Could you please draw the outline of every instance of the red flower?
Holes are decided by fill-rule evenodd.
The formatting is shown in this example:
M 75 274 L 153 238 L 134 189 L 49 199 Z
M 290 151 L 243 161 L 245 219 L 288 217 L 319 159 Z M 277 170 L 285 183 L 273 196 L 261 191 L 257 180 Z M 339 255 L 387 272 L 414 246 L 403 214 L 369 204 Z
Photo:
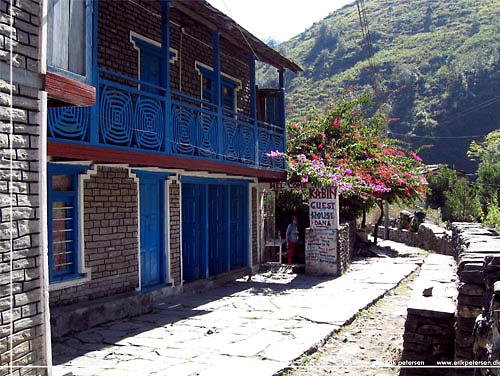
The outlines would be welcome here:
M 319 147 L 317 148 L 322 149 L 323 148 L 323 144 L 321 144 L 317 146 Z
M 313 159 L 318 160 L 319 159 L 317 155 L 313 153 L 311 155 Z
M 389 149 L 385 149 L 384 152 L 383 150 L 384 154 L 389 155 L 393 153 L 395 151 L 391 148 L 387 148 Z
M 338 128 L 339 124 L 339 119 L 337 118 L 335 118 L 333 122 L 333 126 L 336 128 Z
M 411 153 L 412 157 L 419 162 L 422 162 L 423 161 L 421 157 L 419 157 L 416 153 L 412 152 Z

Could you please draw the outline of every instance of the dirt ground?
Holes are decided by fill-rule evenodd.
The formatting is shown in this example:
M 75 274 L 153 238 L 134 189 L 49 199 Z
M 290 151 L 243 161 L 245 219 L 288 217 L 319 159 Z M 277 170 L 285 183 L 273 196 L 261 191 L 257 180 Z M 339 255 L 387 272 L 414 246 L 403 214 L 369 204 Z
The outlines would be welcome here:
M 399 360 L 402 352 L 404 327 L 406 316 L 406 307 L 411 294 L 411 287 L 418 274 L 418 270 L 403 280 L 397 288 L 389 292 L 374 305 L 359 313 L 352 323 L 344 327 L 334 335 L 314 353 L 303 357 L 295 363 L 294 368 L 284 372 L 282 376 L 350 375 L 371 376 L 395 376 L 399 374 L 399 368 L 387 368 L 393 362 Z

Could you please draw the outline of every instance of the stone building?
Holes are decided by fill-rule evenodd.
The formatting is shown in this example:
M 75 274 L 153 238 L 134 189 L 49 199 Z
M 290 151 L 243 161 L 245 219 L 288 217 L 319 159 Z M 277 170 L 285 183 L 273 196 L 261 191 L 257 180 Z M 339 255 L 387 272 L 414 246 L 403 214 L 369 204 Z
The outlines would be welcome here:
M 47 267 L 45 206 L 46 190 L 43 176 L 46 168 L 45 131 L 46 95 L 43 91 L 44 65 L 40 47 L 42 39 L 41 5 L 38 0 L 7 1 L 1 0 L 0 6 L 0 219 L 0 375 L 45 374 L 46 367 L 50 364 L 49 318 L 47 289 L 48 283 Z
M 0 0 L 0 148 L 2 155 L 0 170 L 0 320 L 0 375 L 50 374 L 51 350 L 50 337 L 71 333 L 110 320 L 147 312 L 158 298 L 193 288 L 203 288 L 246 273 L 259 264 L 261 243 L 259 208 L 261 189 L 269 182 L 285 179 L 285 160 L 268 155 L 272 151 L 285 151 L 284 70 L 296 72 L 301 69 L 204 1 L 154 0 Z M 278 88 L 258 88 L 255 82 L 255 60 L 277 67 Z

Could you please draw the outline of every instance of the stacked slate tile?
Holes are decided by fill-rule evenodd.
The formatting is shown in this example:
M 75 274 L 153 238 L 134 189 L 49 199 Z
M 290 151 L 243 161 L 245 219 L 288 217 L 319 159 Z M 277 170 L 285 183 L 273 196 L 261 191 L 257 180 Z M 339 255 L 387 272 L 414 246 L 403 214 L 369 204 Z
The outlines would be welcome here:
M 412 368 L 402 368 L 400 376 L 424 375 L 448 375 L 447 370 L 417 367 L 417 365 L 434 366 L 440 361 L 452 361 L 454 352 L 454 317 L 456 308 L 457 284 L 455 261 L 452 256 L 430 254 L 423 265 L 414 286 L 411 298 L 408 304 L 407 319 L 405 324 L 404 341 L 402 358 L 403 364 L 412 365 Z
M 481 314 L 477 317 L 474 329 L 474 346 L 473 344 L 474 360 L 479 364 L 488 368 L 478 368 L 475 375 L 500 375 L 500 282 L 500 255 L 497 256 L 486 256 L 484 264 L 484 278 L 486 290 L 484 297 L 484 308 Z M 495 240 L 500 254 L 500 237 Z
M 476 319 L 482 311 L 483 307 L 488 305 L 492 292 L 488 291 L 484 276 L 485 269 L 484 265 L 486 257 L 500 254 L 500 250 L 497 233 L 492 230 L 484 228 L 479 224 L 467 223 L 453 223 L 453 247 L 455 251 L 458 267 L 459 286 L 458 293 L 458 303 L 456 315 L 455 348 L 455 361 L 469 361 L 474 359 L 473 349 L 474 337 L 473 332 Z M 456 370 L 456 375 L 474 375 L 474 368 Z M 499 273 L 493 274 L 494 278 L 500 277 Z

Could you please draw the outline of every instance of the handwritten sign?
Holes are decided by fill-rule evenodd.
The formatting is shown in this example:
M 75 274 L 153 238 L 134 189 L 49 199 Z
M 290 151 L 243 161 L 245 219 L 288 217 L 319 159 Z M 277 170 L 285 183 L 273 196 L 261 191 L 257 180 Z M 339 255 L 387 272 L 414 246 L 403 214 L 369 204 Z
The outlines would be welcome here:
M 306 232 L 306 247 L 305 251 L 306 267 L 306 273 L 316 275 L 337 275 L 337 230 L 318 230 L 308 229 Z
M 310 217 L 310 225 L 312 229 L 338 229 L 339 217 L 338 196 L 335 188 L 318 188 L 316 189 L 310 189 L 309 209 Z

